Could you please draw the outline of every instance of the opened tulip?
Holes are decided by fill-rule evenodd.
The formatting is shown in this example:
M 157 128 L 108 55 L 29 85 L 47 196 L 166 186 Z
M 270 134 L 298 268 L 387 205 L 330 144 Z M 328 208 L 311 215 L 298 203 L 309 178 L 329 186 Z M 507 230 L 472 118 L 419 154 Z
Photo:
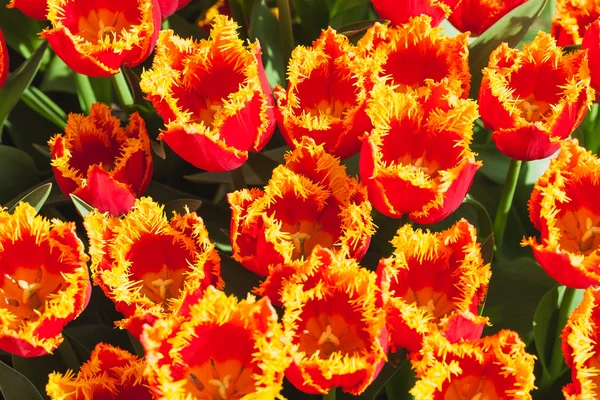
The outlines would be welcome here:
M 431 17 L 433 26 L 439 25 L 443 19 L 447 18 L 451 13 L 453 8 L 459 0 L 371 0 L 378 15 L 382 18 L 390 20 L 392 25 L 400 25 L 408 22 L 411 17 L 422 15 L 426 15 Z
M 373 98 L 367 110 L 375 126 L 370 135 L 364 135 L 359 164 L 361 179 L 368 188 L 369 199 L 378 211 L 388 216 L 398 218 L 407 212 L 413 221 L 427 224 L 436 223 L 455 211 L 464 199 L 471 185 L 475 172 L 482 166 L 470 149 L 474 120 L 478 117 L 476 102 L 458 98 L 457 94 L 459 82 L 454 81 L 454 90 L 449 82 L 425 87 L 419 97 L 413 93 L 396 93 L 392 87 L 378 83 L 372 93 Z
M 138 336 L 144 323 L 152 324 L 155 320 L 169 315 L 187 312 L 190 301 L 195 301 L 195 296 L 211 285 L 221 288 L 223 284 L 220 273 L 220 259 L 214 245 L 210 240 L 202 219 L 195 213 L 175 214 L 168 220 L 162 207 L 147 197 L 136 201 L 134 208 L 120 219 L 97 213 L 87 214 L 85 224 L 89 237 L 94 281 L 115 304 L 117 309 L 127 318 L 118 324 Z
M 566 364 L 571 369 L 572 383 L 563 387 L 563 396 L 567 400 L 597 399 L 600 395 L 600 371 L 598 370 L 600 350 L 600 291 L 596 288 L 591 287 L 586 290 L 582 301 L 576 309 L 570 315 L 561 335 L 563 353 Z
M 590 74 L 586 55 L 584 51 L 576 51 L 566 55 L 549 34 L 540 32 L 533 42 L 524 46 L 522 50 L 512 49 L 505 43 L 500 45 L 490 56 L 488 67 L 483 70 L 483 78 L 479 94 L 479 105 L 482 119 L 486 128 L 493 131 L 492 138 L 500 151 L 507 156 L 517 160 L 529 161 L 548 157 L 558 150 L 561 141 L 569 136 L 582 121 L 590 104 L 594 99 L 594 91 L 590 87 Z
M 284 286 L 282 295 L 284 310 L 283 322 L 285 334 L 292 339 L 292 363 L 286 372 L 287 379 L 302 392 L 313 394 L 327 394 L 334 386 L 354 395 L 362 393 L 378 375 L 386 360 L 388 341 L 384 311 L 375 305 L 378 292 L 375 274 L 360 267 L 355 260 L 327 249 L 316 247 L 309 260 L 309 268 L 295 280 Z M 316 278 L 310 286 L 305 283 Z
M 292 271 L 302 264 L 310 255 L 316 245 L 333 249 L 346 249 L 350 257 L 361 259 L 367 250 L 374 228 L 370 214 L 371 206 L 367 199 L 366 188 L 355 179 L 348 177 L 338 159 L 326 153 L 322 145 L 316 145 L 312 139 L 304 137 L 292 153 L 286 154 L 286 163 L 275 168 L 268 184 L 264 189 L 243 189 L 227 195 L 232 210 L 231 237 L 233 257 L 248 269 L 264 277 L 270 276 L 272 268 L 282 264 Z M 277 298 L 272 298 L 272 302 L 278 302 Z
M 589 25 L 596 21 L 600 16 L 600 0 L 594 0 L 576 1 L 572 0 L 557 0 L 555 6 L 555 12 L 553 16 L 551 30 L 552 36 L 556 39 L 559 46 L 567 46 L 575 44 L 581 44 L 584 36 Z
M 166 125 L 159 138 L 165 141 L 178 155 L 198 168 L 213 172 L 234 170 L 248 159 L 248 152 L 259 152 L 272 136 L 275 127 L 274 104 L 269 85 L 262 65 L 260 44 L 256 42 L 246 46 L 237 34 L 238 24 L 224 16 L 217 16 L 214 21 L 210 39 L 198 42 L 182 39 L 169 30 L 161 32 L 152 69 L 143 72 L 140 86 L 163 119 Z
M 87 305 L 90 298 L 91 290 L 86 262 L 90 259 L 84 253 L 83 245 L 75 233 L 75 223 L 71 222 L 50 221 L 36 214 L 35 208 L 26 203 L 20 203 L 12 215 L 0 208 L 0 264 L 2 273 L 0 280 L 0 350 L 24 357 L 35 357 L 51 353 L 63 340 L 61 332 L 65 325 L 80 315 Z
M 48 42 L 56 54 L 75 72 L 89 76 L 104 77 L 117 74 L 121 66 L 133 67 L 143 62 L 152 53 L 161 25 L 161 13 L 157 0 L 126 0 L 111 2 L 103 2 L 68 0 L 48 0 L 48 12 L 47 17 L 52 26 L 44 30 L 41 34 Z
M 420 350 L 423 337 L 438 329 L 445 332 L 446 337 L 453 342 L 462 339 L 479 339 L 488 318 L 475 317 L 478 313 L 478 308 L 484 300 L 491 274 L 489 264 L 484 264 L 477 239 L 475 228 L 463 219 L 448 229 L 439 233 L 416 231 L 409 225 L 402 226 L 391 242 L 395 249 L 393 256 L 381 260 L 377 269 L 378 283 L 382 291 L 383 305 L 386 311 L 386 319 L 392 350 L 396 351 L 401 348 L 406 348 L 410 353 Z
M 9 64 L 8 51 L 4 37 L 2 32 L 0 29 L 0 88 L 3 86 L 7 78 L 9 70 Z
M 417 382 L 410 392 L 416 400 L 447 399 L 501 399 L 530 400 L 535 378 L 533 373 L 535 357 L 525 352 L 525 345 L 516 332 L 503 330 L 494 335 L 471 341 L 463 341 L 452 344 L 439 333 L 426 337 L 419 357 L 411 358 L 412 365 L 417 374 Z
M 144 121 L 136 112 L 130 116 L 129 125 L 123 129 L 118 119 L 112 115 L 108 106 L 96 102 L 91 108 L 89 117 L 79 114 L 69 114 L 64 135 L 57 134 L 48 142 L 52 156 L 51 164 L 58 184 L 65 195 L 74 194 L 101 212 L 107 212 L 114 216 L 120 215 L 131 209 L 136 198 L 144 192 L 150 183 L 153 169 L 153 163 L 150 142 Z
M 574 288 L 584 288 L 600 284 L 600 203 L 596 200 L 600 194 L 600 159 L 579 145 L 575 139 L 563 143 L 558 157 L 552 160 L 549 167 L 536 183 L 529 201 L 530 218 L 534 225 L 541 233 L 541 241 L 531 238 L 524 240 L 522 244 L 531 246 L 536 259 L 551 277 L 563 285 Z
M 50 373 L 46 391 L 51 400 L 115 399 L 152 400 L 154 396 L 148 387 L 147 379 L 143 376 L 144 366 L 143 361 L 129 352 L 105 343 L 98 343 L 92 352 L 88 361 L 82 365 L 76 377 L 71 370 L 64 374 L 57 372 Z
M 227 297 L 224 293 L 209 287 L 199 301 L 190 306 L 188 317 L 181 319 L 171 318 L 158 320 L 154 326 L 146 328 L 141 340 L 145 350 L 146 374 L 157 399 L 274 399 L 279 397 L 285 369 L 289 365 L 288 344 L 283 339 L 281 327 L 277 321 L 277 315 L 267 298 L 256 301 L 250 294 L 246 300 L 239 301 L 233 296 Z
M 460 0 L 454 8 L 449 18 L 452 25 L 462 32 L 469 31 L 472 36 L 479 36 L 505 15 L 518 6 L 529 0 Z
M 293 149 L 298 141 L 304 136 L 311 137 L 318 144 L 323 144 L 326 152 L 341 158 L 347 158 L 357 153 L 360 149 L 360 138 L 372 129 L 372 125 L 365 111 L 367 105 L 368 93 L 372 85 L 368 72 L 368 64 L 361 58 L 356 56 L 356 51 L 345 36 L 337 34 L 333 29 L 329 28 L 314 42 L 312 47 L 297 46 L 292 53 L 289 66 L 287 91 L 279 86 L 274 89 L 278 107 L 277 117 L 280 129 L 288 145 Z

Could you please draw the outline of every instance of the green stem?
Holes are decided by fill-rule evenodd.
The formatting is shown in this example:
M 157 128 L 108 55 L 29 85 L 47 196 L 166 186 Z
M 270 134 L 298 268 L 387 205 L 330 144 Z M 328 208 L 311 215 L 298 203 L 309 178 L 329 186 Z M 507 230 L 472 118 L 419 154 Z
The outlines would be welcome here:
M 294 47 L 294 41 L 290 9 L 289 2 L 291 0 L 277 0 L 277 3 L 279 15 L 279 27 L 281 38 L 281 46 L 285 64 L 287 65 L 288 61 L 291 56 L 291 53 Z
M 548 368 L 551 376 L 554 378 L 560 377 L 566 368 L 566 366 L 562 350 L 562 341 L 560 336 L 574 307 L 573 302 L 582 297 L 577 296 L 580 289 L 576 289 L 568 287 L 565 287 L 558 316 L 557 330 L 555 334 L 555 340 L 553 344 L 552 355 Z
M 89 114 L 90 108 L 91 110 L 91 105 L 97 102 L 91 83 L 88 76 L 76 73 L 75 72 L 74 77 L 78 96 L 81 108 L 84 113 Z
M 134 99 L 130 89 L 129 85 L 125 76 L 122 69 L 119 73 L 113 76 L 113 83 L 120 103 L 122 107 L 130 106 L 134 104 Z
M 503 242 L 503 238 L 509 213 L 511 208 L 518 181 L 519 175 L 523 161 L 512 159 L 507 174 L 494 222 L 494 237 L 496 245 L 496 253 L 499 254 L 502 248 Z
M 323 400 L 335 400 L 336 398 L 336 387 L 332 387 L 328 393 L 323 395 Z

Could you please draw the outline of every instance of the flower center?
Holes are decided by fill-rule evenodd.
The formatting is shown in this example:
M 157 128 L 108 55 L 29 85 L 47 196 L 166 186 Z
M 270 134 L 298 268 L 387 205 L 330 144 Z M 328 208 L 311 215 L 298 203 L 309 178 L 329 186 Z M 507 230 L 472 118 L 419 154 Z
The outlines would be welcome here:
M 164 264 L 161 271 L 157 274 L 148 274 L 152 276 L 145 277 L 144 282 L 144 291 L 147 297 L 157 304 L 162 304 L 166 306 L 168 300 L 178 295 L 179 289 L 179 285 L 177 285 L 175 278 L 181 274 L 169 270 L 167 264 Z
M 334 352 L 339 352 L 343 354 L 349 354 L 357 352 L 364 348 L 364 342 L 360 337 L 356 326 L 350 324 L 341 316 L 336 314 L 328 315 L 323 313 L 316 317 L 308 318 L 305 328 L 301 332 L 299 339 L 300 343 L 300 350 L 305 352 L 309 356 L 319 351 L 319 358 L 328 359 Z
M 326 357 L 328 357 L 334 352 L 338 350 L 340 343 L 339 338 L 332 333 L 331 325 L 327 325 L 326 329 L 321 335 L 318 341 L 318 344 L 322 354 Z
M 402 165 L 412 166 L 413 171 L 421 171 L 429 175 L 434 180 L 438 175 L 438 171 L 441 166 L 437 161 L 433 160 L 429 160 L 426 156 L 426 151 L 424 151 L 422 155 L 415 158 L 410 152 L 401 157 L 400 161 Z
M 224 400 L 244 397 L 244 395 L 254 391 L 254 382 L 252 378 L 252 370 L 243 366 L 239 361 L 230 360 L 223 363 L 218 363 L 210 357 L 209 362 L 199 367 L 193 368 L 188 377 L 188 380 L 192 388 L 192 392 L 199 393 L 196 397 L 203 399 Z
M 526 99 L 519 103 L 519 107 L 522 113 L 522 117 L 529 122 L 536 122 L 541 120 L 544 118 L 544 114 L 550 110 L 550 106 L 547 102 L 536 100 L 534 94 L 530 94 Z
M 296 225 L 296 232 L 291 233 L 291 239 L 294 246 L 293 259 L 296 260 L 301 259 L 299 260 L 305 259 L 309 256 L 316 243 L 309 243 L 313 237 L 319 233 L 323 226 L 323 224 L 315 222 L 308 233 L 302 230 L 303 226 L 299 221 Z
M 206 127 L 211 127 L 213 123 L 216 114 L 222 110 L 223 106 L 223 102 L 221 99 L 217 100 L 212 100 L 206 96 L 201 102 L 200 108 L 196 115 L 196 122 L 200 123 L 200 122 L 204 123 Z
M 79 35 L 91 43 L 110 42 L 115 42 L 121 38 L 121 32 L 128 29 L 131 24 L 125 17 L 124 13 L 118 11 L 114 12 L 107 9 L 101 9 L 97 10 L 92 10 L 87 17 L 80 16 L 78 23 L 79 31 Z
M 562 232 L 560 243 L 561 247 L 568 251 L 575 253 L 581 253 L 587 256 L 588 255 L 600 248 L 600 216 L 587 209 L 583 209 L 576 211 L 567 211 L 562 217 L 557 219 L 556 225 Z
M 308 107 L 304 109 L 309 113 L 314 116 L 324 115 L 329 116 L 336 118 L 341 118 L 347 109 L 352 107 L 352 104 L 344 103 L 338 100 L 332 98 L 330 99 L 324 99 L 320 101 L 313 107 Z
M 445 392 L 446 393 L 445 400 L 494 400 L 500 398 L 497 393 L 492 381 L 486 379 L 486 367 L 484 366 L 480 375 L 474 374 L 461 377 L 457 379 L 452 379 L 448 388 Z
M 422 307 L 428 309 L 433 314 L 435 318 L 441 318 L 455 309 L 455 305 L 447 295 L 446 290 L 440 291 L 436 291 L 431 287 L 427 287 L 417 290 L 408 290 L 404 296 L 404 300 L 408 303 L 415 303 L 418 307 Z

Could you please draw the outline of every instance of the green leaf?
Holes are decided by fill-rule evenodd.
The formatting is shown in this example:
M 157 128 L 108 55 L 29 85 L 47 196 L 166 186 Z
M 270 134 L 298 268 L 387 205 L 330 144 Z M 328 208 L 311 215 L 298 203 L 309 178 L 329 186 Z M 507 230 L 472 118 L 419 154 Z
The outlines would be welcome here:
M 23 197 L 17 200 L 12 200 L 6 205 L 9 209 L 9 213 L 13 213 L 16 206 L 21 202 L 28 203 L 39 213 L 42 207 L 48 198 L 52 189 L 52 183 L 47 183 L 36 188 Z
M 297 42 L 299 44 L 309 45 L 319 36 L 322 29 L 327 29 L 329 22 L 329 15 L 327 11 L 328 5 L 326 0 L 292 0 L 293 8 L 297 22 L 294 27 L 294 35 Z
M 57 126 L 59 129 L 64 130 L 66 125 L 67 115 L 59 106 L 41 91 L 35 87 L 31 86 L 24 91 L 22 99 L 32 110 Z
M 279 32 L 278 20 L 269 8 L 263 4 L 262 0 L 257 0 L 254 3 L 250 17 L 250 38 L 253 40 L 258 39 L 260 43 L 262 51 L 262 59 L 265 71 L 271 87 L 278 85 L 286 81 L 286 60 L 283 58 L 281 46 L 281 38 Z
M 195 25 L 191 23 L 176 13 L 168 17 L 169 28 L 175 31 L 179 36 L 187 38 L 191 38 L 197 40 L 202 39 L 207 37 L 206 33 L 201 30 Z
M 182 199 L 174 200 L 170 202 L 165 205 L 164 210 L 165 214 L 169 217 L 175 212 L 179 214 L 185 214 L 187 206 L 189 213 L 194 212 L 198 210 L 202 205 L 202 201 L 197 199 L 189 199 Z
M 561 345 L 562 341 L 560 336 L 570 314 L 581 302 L 583 298 L 584 290 L 568 288 L 562 285 L 556 285 L 543 297 L 538 306 L 533 319 L 533 334 L 537 351 L 538 357 L 545 371 L 550 374 L 553 380 L 564 374 L 568 369 L 564 361 L 561 349 Z
M 40 393 L 30 381 L 21 373 L 2 362 L 0 362 L 0 390 L 5 400 L 21 400 L 25 399 L 30 400 L 42 400 L 44 399 Z
M 480 85 L 482 78 L 482 69 L 488 65 L 489 56 L 502 42 L 506 42 L 512 47 L 516 46 L 526 33 L 529 28 L 545 7 L 548 0 L 529 0 L 520 6 L 514 9 L 497 22 L 469 45 L 469 64 L 472 77 L 471 84 L 470 97 L 476 99 L 478 95 Z
M 0 145 L 0 204 L 4 204 L 33 186 L 38 182 L 38 174 L 36 170 L 34 162 L 30 156 L 24 152 L 16 148 L 4 145 Z
M 475 211 L 478 220 L 477 231 L 478 238 L 481 242 L 481 252 L 485 263 L 491 263 L 493 259 L 494 246 L 493 225 L 491 217 L 484 206 L 469 194 L 468 193 L 463 202 L 463 204 L 471 208 Z
M 43 42 L 39 35 L 43 28 L 42 21 L 35 20 L 26 16 L 17 9 L 5 9 L 10 0 L 0 0 L 0 23 L 7 45 L 24 57 L 25 59 L 30 58 L 35 51 Z
M 489 179 L 498 184 L 503 185 L 507 175 L 510 159 L 499 151 L 495 145 L 492 144 L 488 145 L 472 145 L 473 151 L 478 153 L 477 159 L 482 161 L 483 165 L 480 170 L 481 174 L 482 174 Z
M 336 30 L 347 25 L 367 20 L 373 20 L 378 18 L 369 0 L 337 0 L 335 5 L 331 13 L 330 22 L 330 26 Z
M 348 24 L 338 28 L 337 30 L 339 34 L 342 34 L 351 39 L 356 36 L 360 35 L 364 33 L 376 23 L 386 24 L 391 21 L 383 19 L 378 19 L 372 20 L 360 21 Z
M 24 91 L 28 88 L 31 82 L 36 75 L 42 61 L 43 56 L 47 46 L 47 42 L 44 43 L 38 47 L 31 57 L 21 64 L 18 69 L 11 73 L 0 91 L 0 126 L 3 124 L 10 112 L 22 96 Z
M 50 92 L 55 91 L 76 94 L 76 86 L 73 77 L 74 71 L 65 64 L 60 57 L 54 55 L 46 67 L 39 87 L 44 92 Z
M 96 209 L 75 195 L 74 194 L 70 194 L 70 196 L 74 204 L 76 209 L 81 216 L 84 217 L 91 212 L 95 210 Z

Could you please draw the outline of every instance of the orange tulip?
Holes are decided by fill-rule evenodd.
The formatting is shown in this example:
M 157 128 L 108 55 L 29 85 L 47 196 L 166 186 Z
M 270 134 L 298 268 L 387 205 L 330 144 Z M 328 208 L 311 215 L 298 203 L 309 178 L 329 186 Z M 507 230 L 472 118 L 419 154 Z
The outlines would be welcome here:
M 583 1 L 573 0 L 556 0 L 555 13 L 553 17 L 551 29 L 552 36 L 556 39 L 559 46 L 567 46 L 575 44 L 581 44 L 585 33 L 589 26 L 600 17 L 600 0 L 587 0 Z

